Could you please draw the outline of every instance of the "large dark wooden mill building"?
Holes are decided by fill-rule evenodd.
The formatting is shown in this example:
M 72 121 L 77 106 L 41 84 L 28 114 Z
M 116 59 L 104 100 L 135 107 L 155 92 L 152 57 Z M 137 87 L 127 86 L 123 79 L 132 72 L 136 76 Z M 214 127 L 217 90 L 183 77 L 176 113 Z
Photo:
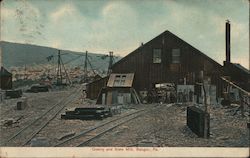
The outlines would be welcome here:
M 141 45 L 141 46 L 113 65 L 112 68 L 112 73 L 122 74 L 134 73 L 133 87 L 137 92 L 139 94 L 144 94 L 141 92 L 149 92 L 155 88 L 157 84 L 161 84 L 166 83 L 174 85 L 193 85 L 194 93 L 196 96 L 200 96 L 202 93 L 201 87 L 201 83 L 204 82 L 208 85 L 212 85 L 212 91 L 215 91 L 216 98 L 221 97 L 223 89 L 222 84 L 221 76 L 225 75 L 223 66 L 175 35 L 169 31 L 165 31 L 153 39 L 146 43 Z M 89 83 L 87 89 L 87 97 L 91 99 L 95 99 L 97 98 L 102 87 L 107 87 L 108 77 Z M 225 55 L 230 56 L 230 48 Z M 249 71 L 247 72 L 249 76 Z

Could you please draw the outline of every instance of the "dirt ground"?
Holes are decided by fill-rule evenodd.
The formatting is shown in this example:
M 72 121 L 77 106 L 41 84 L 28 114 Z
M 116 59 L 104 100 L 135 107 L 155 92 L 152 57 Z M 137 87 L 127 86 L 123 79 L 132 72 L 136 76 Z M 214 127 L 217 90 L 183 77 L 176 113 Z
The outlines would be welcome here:
M 16 132 L 23 128 L 50 108 L 60 100 L 70 94 L 70 90 L 66 89 L 65 90 L 55 91 L 46 92 L 34 93 L 24 93 L 23 96 L 27 98 L 27 106 L 22 110 L 17 110 L 16 107 L 17 101 L 20 101 L 20 98 L 14 99 L 6 99 L 2 102 L 0 104 L 0 138 L 1 142 L 7 140 L 5 139 L 11 136 Z M 8 120 L 12 120 L 14 123 L 8 126 L 4 125 Z
M 123 109 L 121 113 L 121 114 L 114 115 L 113 117 L 109 117 L 102 120 L 67 120 L 61 119 L 61 114 L 65 112 L 65 110 L 64 110 L 53 120 L 39 133 L 38 133 L 37 137 L 41 137 L 46 138 L 49 140 L 49 144 L 50 146 L 54 146 L 61 141 L 59 139 L 68 134 L 72 134 L 76 135 L 94 126 L 96 126 L 103 123 L 103 122 L 107 122 L 112 119 L 120 117 L 122 115 L 136 110 L 134 109 Z M 83 100 L 79 99 L 74 102 L 66 107 L 65 109 L 73 109 L 77 107 L 85 107 L 96 106 L 95 101 L 87 100 Z
M 122 125 L 103 135 L 97 139 L 90 142 L 87 146 L 137 146 L 173 147 L 249 147 L 249 128 L 247 128 L 247 122 L 249 122 L 249 117 L 242 118 L 240 114 L 232 115 L 227 111 L 231 110 L 223 107 L 210 107 L 210 133 L 211 135 L 209 139 L 199 138 L 186 126 L 186 111 L 187 105 L 169 104 L 161 104 L 152 110 L 141 116 Z M 0 137 L 1 141 L 5 140 L 37 117 L 62 98 L 70 94 L 70 90 L 63 90 L 61 91 L 57 91 L 42 93 L 27 93 L 23 94 L 28 98 L 28 106 L 23 110 L 16 110 L 15 108 L 17 99 L 12 99 L 6 100 L 0 104 L 0 112 L 1 125 Z M 117 115 L 101 120 L 90 120 L 86 121 L 82 120 L 64 120 L 60 118 L 61 113 L 64 113 L 65 109 L 80 107 L 93 106 L 96 102 L 79 97 L 65 108 L 62 112 L 43 129 L 36 137 L 42 137 L 48 139 L 49 146 L 53 146 L 58 143 L 61 137 L 70 133 L 75 135 L 87 129 L 119 116 Z M 123 109 L 122 114 L 130 112 L 136 109 L 140 109 L 149 108 L 156 105 L 144 105 L 135 105 L 131 108 Z M 5 126 L 2 122 L 7 119 L 19 120 L 10 126 Z
M 93 141 L 88 144 L 88 146 L 120 146 L 133 147 L 137 146 L 172 147 L 249 147 L 249 130 L 247 126 L 248 117 L 242 118 L 239 115 L 235 116 L 226 115 L 227 109 L 221 108 L 210 108 L 210 115 L 211 118 L 210 123 L 210 131 L 211 135 L 209 139 L 199 138 L 186 126 L 186 105 L 172 105 L 161 105 L 153 110 L 142 116 L 125 124 L 114 129 L 110 132 L 104 135 L 98 139 Z

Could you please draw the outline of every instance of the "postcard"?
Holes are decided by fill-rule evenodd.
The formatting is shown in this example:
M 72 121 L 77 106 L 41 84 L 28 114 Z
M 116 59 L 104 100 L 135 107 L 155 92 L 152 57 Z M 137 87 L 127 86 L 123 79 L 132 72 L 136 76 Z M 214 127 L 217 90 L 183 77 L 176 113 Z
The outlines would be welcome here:
M 0 75 L 0 156 L 13 158 L 20 157 L 73 157 L 77 158 L 84 157 L 249 157 L 250 100 L 249 13 L 249 0 L 154 0 L 52 0 L 1 0 L 1 19 Z

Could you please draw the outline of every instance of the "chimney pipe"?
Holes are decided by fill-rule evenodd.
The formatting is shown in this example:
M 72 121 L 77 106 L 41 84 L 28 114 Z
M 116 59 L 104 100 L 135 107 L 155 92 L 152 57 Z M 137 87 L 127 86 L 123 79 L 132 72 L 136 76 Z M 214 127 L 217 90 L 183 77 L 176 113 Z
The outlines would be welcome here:
M 226 62 L 229 63 L 230 63 L 230 57 L 231 59 L 230 55 L 231 57 L 230 50 L 230 22 L 228 19 L 226 22 Z

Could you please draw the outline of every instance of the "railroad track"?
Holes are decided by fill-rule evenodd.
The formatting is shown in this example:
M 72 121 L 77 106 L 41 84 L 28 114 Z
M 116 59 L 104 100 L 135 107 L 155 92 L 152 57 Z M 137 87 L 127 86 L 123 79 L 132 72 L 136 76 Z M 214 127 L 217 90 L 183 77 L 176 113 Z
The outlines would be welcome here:
M 120 117 L 103 123 L 99 125 L 93 127 L 87 130 L 82 132 L 77 135 L 59 143 L 54 146 L 55 147 L 80 147 L 85 146 L 91 141 L 98 138 L 104 134 L 119 126 L 132 120 L 151 110 L 151 108 L 147 109 L 146 111 L 146 109 L 138 110 L 134 112 L 130 113 Z M 155 108 L 154 106 L 153 108 Z
M 41 131 L 45 126 L 49 124 L 50 120 L 51 122 L 63 108 L 70 103 L 80 95 L 81 88 L 77 89 L 74 89 L 72 93 L 71 93 L 66 97 L 65 97 L 55 104 L 49 109 L 45 112 L 43 113 L 37 118 L 29 124 L 17 132 L 5 141 L 6 142 L 1 143 L 1 146 L 25 146 L 29 143 L 31 139 L 35 137 L 35 135 Z

